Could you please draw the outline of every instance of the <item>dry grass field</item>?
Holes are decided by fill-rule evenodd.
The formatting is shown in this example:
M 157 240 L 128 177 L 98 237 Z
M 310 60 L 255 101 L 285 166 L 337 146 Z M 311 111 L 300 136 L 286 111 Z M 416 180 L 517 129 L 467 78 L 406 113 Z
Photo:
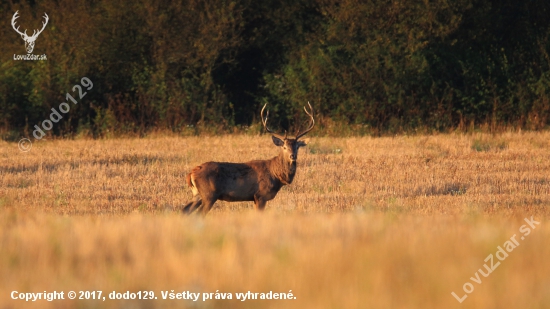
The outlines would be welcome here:
M 299 152 L 297 175 L 293 184 L 283 188 L 262 214 L 252 211 L 252 203 L 218 203 L 206 217 L 182 215 L 179 210 L 192 196 L 183 179 L 193 166 L 206 161 L 242 161 L 270 158 L 278 153 L 269 136 L 178 137 L 161 135 L 141 139 L 71 140 L 37 141 L 29 152 L 20 152 L 16 143 L 0 142 L 0 309 L 9 308 L 550 308 L 550 223 L 550 132 L 530 133 L 480 134 L 482 133 L 372 138 L 311 138 L 310 144 Z M 29 302 L 11 299 L 12 291 L 31 293 L 67 291 L 101 291 L 106 300 L 66 300 Z M 235 300 L 237 292 L 286 293 L 292 292 L 292 300 Z M 109 300 L 110 292 L 154 291 L 157 300 Z M 163 291 L 201 293 L 198 301 L 162 299 Z M 202 300 L 202 293 L 231 293 L 232 299 Z M 483 261 L 492 254 L 495 269 L 486 277 L 480 274 L 491 261 Z M 541 224 L 528 224 L 523 219 L 532 217 Z M 451 294 L 468 297 L 460 304 Z M 506 257 L 497 247 L 509 249 Z

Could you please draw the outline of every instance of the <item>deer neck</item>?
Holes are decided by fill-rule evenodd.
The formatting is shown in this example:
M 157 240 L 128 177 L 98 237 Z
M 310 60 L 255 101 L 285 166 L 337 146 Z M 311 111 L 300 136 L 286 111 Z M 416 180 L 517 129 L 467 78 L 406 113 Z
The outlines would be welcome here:
M 285 160 L 282 153 L 278 155 L 280 156 L 275 157 L 271 160 L 270 169 L 271 173 L 284 185 L 288 185 L 292 183 L 296 172 L 296 162 L 289 162 Z

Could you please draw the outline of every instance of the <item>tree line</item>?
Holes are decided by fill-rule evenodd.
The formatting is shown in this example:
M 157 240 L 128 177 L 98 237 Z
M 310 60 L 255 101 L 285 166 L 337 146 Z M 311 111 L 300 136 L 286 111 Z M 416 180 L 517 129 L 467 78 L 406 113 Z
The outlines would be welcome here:
M 4 138 L 32 132 L 34 125 L 40 125 L 62 103 L 68 103 L 67 94 L 76 95 L 72 88 L 86 76 L 94 86 L 49 132 L 56 135 L 87 134 L 146 133 L 152 130 L 170 130 L 177 132 L 204 130 L 227 132 L 250 126 L 259 130 L 259 110 L 268 102 L 274 127 L 291 131 L 304 122 L 304 114 L 301 109 L 309 100 L 314 106 L 320 126 L 333 133 L 365 134 L 419 130 L 465 129 L 479 126 L 545 129 L 550 123 L 550 39 L 549 2 L 544 0 L 515 1 L 511 0 L 381 0 L 279 0 L 234 0 L 137 1 L 107 0 L 91 1 L 46 0 L 23 2 L 1 2 L 0 9 L 3 17 L 0 32 L 0 131 Z M 48 24 L 36 40 L 33 55 L 47 55 L 47 60 L 20 60 L 17 56 L 27 54 L 23 40 L 10 24 L 16 10 L 19 14 L 16 25 L 29 34 L 42 26 L 44 12 L 49 16 Z

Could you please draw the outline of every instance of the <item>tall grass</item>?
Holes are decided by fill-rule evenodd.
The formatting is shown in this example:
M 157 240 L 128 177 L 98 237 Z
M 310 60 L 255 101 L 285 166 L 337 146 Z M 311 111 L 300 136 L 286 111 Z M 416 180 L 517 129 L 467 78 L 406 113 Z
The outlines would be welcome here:
M 244 136 L 196 137 L 158 136 L 141 139 L 79 140 L 53 140 L 36 142 L 29 153 L 20 153 L 15 143 L 0 143 L 0 308 L 381 308 L 545 308 L 549 306 L 550 264 L 545 261 L 548 254 L 550 187 L 549 133 L 507 133 L 498 136 L 478 135 L 403 136 L 391 138 L 315 138 L 299 155 L 297 177 L 292 185 L 284 187 L 263 213 L 253 212 L 251 203 L 218 203 L 206 218 L 181 215 L 178 210 L 192 195 L 184 184 L 184 176 L 195 165 L 205 161 L 242 161 L 273 156 L 278 152 L 267 136 Z M 23 292 L 101 290 L 106 297 L 113 291 L 153 291 L 159 299 L 150 301 L 98 300 L 69 300 L 33 303 L 9 299 L 13 290 Z M 488 278 L 481 277 L 482 281 L 461 305 L 450 294 L 464 295 L 462 287 L 485 264 L 484 259 L 518 231 L 526 216 L 541 222 Z M 162 300 L 161 291 L 198 292 L 245 292 L 293 292 L 296 300 L 221 300 L 203 301 Z M 477 139 L 490 144 L 506 143 L 507 147 L 477 151 L 471 147 Z

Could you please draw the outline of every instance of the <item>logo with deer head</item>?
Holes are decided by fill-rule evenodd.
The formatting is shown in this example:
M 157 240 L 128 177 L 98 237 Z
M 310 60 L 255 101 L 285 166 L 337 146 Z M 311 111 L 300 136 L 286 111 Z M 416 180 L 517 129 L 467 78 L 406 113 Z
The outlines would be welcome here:
M 27 51 L 27 53 L 31 54 L 33 50 L 35 45 L 35 42 L 40 33 L 43 31 L 47 24 L 49 19 L 48 15 L 44 12 L 44 17 L 45 21 L 43 23 L 42 29 L 40 30 L 34 30 L 32 36 L 28 36 L 26 32 L 27 32 L 26 28 L 23 33 L 19 29 L 19 25 L 16 29 L 16 19 L 20 17 L 17 10 L 13 16 L 11 23 L 14 30 L 21 35 L 22 38 L 25 42 L 25 47 Z

